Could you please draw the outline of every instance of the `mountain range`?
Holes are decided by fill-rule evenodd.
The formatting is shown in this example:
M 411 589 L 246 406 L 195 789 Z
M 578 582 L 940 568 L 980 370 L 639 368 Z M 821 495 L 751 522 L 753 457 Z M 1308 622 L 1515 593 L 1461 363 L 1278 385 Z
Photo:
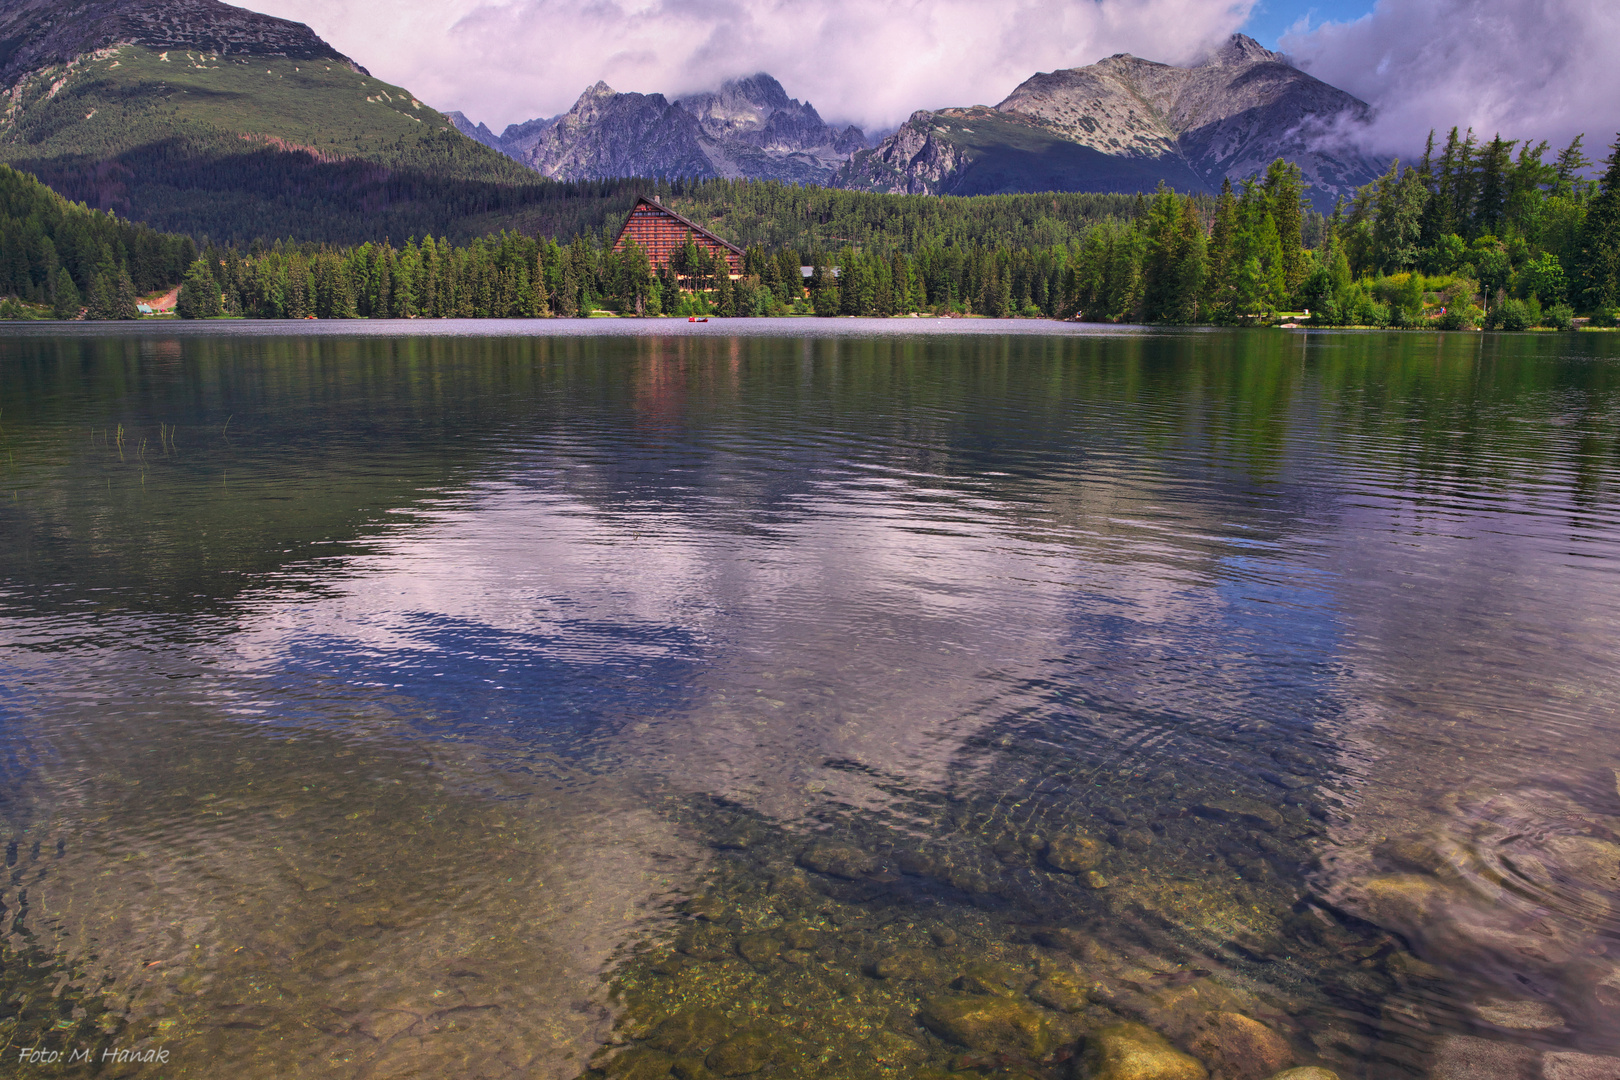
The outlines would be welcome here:
M 834 128 L 824 122 L 812 105 L 790 98 L 778 80 L 763 73 L 724 82 L 719 89 L 670 101 L 662 94 L 619 93 L 601 81 L 585 91 L 568 113 L 509 126 L 499 137 L 458 112 L 447 114 L 462 132 L 549 177 L 573 181 L 628 176 L 770 179 L 793 183 L 825 184 L 850 155 L 870 145 L 859 127 Z
M 753 178 L 867 191 L 924 194 L 1150 190 L 1161 181 L 1183 191 L 1214 191 L 1224 178 L 1243 179 L 1280 156 L 1300 164 L 1318 208 L 1378 176 L 1382 163 L 1357 152 L 1343 133 L 1369 117 L 1365 103 L 1298 70 L 1250 39 L 1238 35 L 1200 63 L 1181 68 L 1120 54 L 1083 68 L 1034 75 L 997 105 L 922 111 L 875 144 L 858 127 L 832 125 L 766 73 L 727 81 L 713 91 L 679 96 L 619 92 L 599 81 L 562 115 L 509 126 L 499 135 L 459 113 L 441 113 L 401 87 L 383 82 L 302 25 L 207 0 L 0 0 L 0 160 L 35 174 L 67 197 L 169 229 L 231 240 L 290 235 L 337 242 L 428 234 L 465 238 L 504 228 L 554 232 L 594 229 L 635 191 L 601 181 L 622 177 Z
M 550 177 L 575 180 L 622 176 L 749 177 L 880 192 L 965 195 L 1053 190 L 1130 192 L 1152 189 L 1161 181 L 1178 190 L 1216 192 L 1225 179 L 1242 180 L 1282 157 L 1301 166 L 1313 201 L 1322 210 L 1378 176 L 1386 164 L 1359 151 L 1348 134 L 1371 118 L 1366 103 L 1301 71 L 1245 35 L 1235 35 L 1203 60 L 1186 68 L 1119 54 L 1086 67 L 1034 75 L 998 104 L 915 112 L 901 128 L 872 147 L 859 128 L 828 126 L 810 105 L 789 98 L 777 80 L 764 73 L 726 83 L 717 91 L 670 101 L 660 94 L 618 93 L 601 81 L 585 92 L 567 114 L 511 126 L 500 137 L 458 113 L 448 114 L 460 131 Z

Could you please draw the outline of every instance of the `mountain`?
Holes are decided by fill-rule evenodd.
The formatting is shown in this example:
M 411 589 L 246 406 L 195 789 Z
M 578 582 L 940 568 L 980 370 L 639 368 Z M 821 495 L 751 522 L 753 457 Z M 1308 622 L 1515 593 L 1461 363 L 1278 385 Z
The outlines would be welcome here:
M 288 236 L 344 243 L 433 233 L 462 239 L 518 224 L 531 229 L 555 224 L 580 209 L 565 205 L 564 191 L 458 132 L 450 120 L 399 87 L 379 81 L 304 26 L 207 0 L 0 0 L 0 160 L 37 176 L 66 197 L 168 230 L 225 240 Z
M 859 128 L 838 129 L 825 123 L 812 105 L 790 98 L 777 80 L 765 73 L 725 82 L 717 91 L 694 94 L 672 102 L 661 94 L 619 93 L 602 81 L 585 91 L 568 113 L 509 127 L 499 136 L 457 112 L 449 116 L 463 134 L 505 153 L 546 176 L 567 180 L 586 180 L 620 176 L 771 179 L 824 185 L 852 153 L 868 145 Z
M 1194 67 L 1178 67 L 1120 54 L 1082 68 L 1039 74 L 1020 85 L 998 105 L 916 112 L 899 131 L 869 151 L 859 152 L 836 174 L 835 185 L 859 190 L 960 195 L 1048 190 L 1138 191 L 1153 188 L 1160 180 L 1180 190 L 1216 191 L 1224 178 L 1243 180 L 1280 156 L 1301 166 L 1312 202 L 1321 210 L 1381 174 L 1384 164 L 1358 151 L 1344 132 L 1370 119 L 1367 104 L 1301 71 L 1243 34 L 1236 36 Z
M 20 75 L 53 65 L 70 63 L 84 54 L 122 42 L 218 54 L 225 57 L 260 56 L 309 61 L 337 61 L 363 74 L 367 73 L 315 35 L 307 26 L 205 0 L 169 0 L 163 4 L 137 0 L 8 0 L 0 6 L 0 83 L 10 87 Z

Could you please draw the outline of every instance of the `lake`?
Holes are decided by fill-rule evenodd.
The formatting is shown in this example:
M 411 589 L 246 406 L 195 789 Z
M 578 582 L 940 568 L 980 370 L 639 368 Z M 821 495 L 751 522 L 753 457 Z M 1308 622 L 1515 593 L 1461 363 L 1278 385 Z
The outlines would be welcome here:
M 1310 1065 L 1350 1078 L 1586 1080 L 1620 1071 L 1620 336 L 1174 331 L 979 320 L 595 322 L 0 327 L 0 1035 L 8 1074 L 194 1077 L 712 1077 L 1256 1080 Z

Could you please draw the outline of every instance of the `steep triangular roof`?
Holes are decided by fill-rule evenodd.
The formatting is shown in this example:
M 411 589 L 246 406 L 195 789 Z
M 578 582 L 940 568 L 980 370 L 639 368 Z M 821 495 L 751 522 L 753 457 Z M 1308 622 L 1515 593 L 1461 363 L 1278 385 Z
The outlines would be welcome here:
M 673 218 L 699 235 L 730 250 L 740 257 L 746 255 L 744 249 L 728 241 L 671 209 L 655 199 L 643 196 L 638 198 L 630 214 L 634 214 L 636 208 L 644 205 L 656 211 Z M 621 238 L 624 233 L 621 228 Z M 629 221 L 628 215 L 626 225 Z

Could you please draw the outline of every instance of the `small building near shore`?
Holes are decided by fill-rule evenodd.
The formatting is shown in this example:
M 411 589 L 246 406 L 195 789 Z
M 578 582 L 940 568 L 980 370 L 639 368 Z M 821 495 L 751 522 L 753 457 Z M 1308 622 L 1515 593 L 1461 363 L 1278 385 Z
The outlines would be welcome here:
M 672 255 L 685 247 L 689 239 L 713 258 L 724 258 L 732 278 L 740 278 L 743 268 L 744 250 L 655 201 L 641 196 L 631 212 L 614 246 L 614 251 L 622 251 L 628 239 L 632 239 L 645 250 L 653 269 L 661 270 L 669 265 Z

